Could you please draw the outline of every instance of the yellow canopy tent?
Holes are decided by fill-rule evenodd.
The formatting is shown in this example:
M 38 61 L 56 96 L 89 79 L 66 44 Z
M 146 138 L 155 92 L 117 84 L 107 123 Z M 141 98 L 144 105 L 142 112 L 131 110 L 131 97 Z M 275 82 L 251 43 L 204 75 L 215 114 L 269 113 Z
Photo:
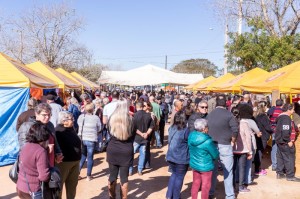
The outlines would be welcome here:
M 32 89 L 36 89 L 40 90 L 42 94 L 42 89 L 47 88 L 56 88 L 58 87 L 57 83 L 52 81 L 46 77 L 28 68 L 21 63 L 2 53 L 0 53 L 0 160 L 0 166 L 2 166 L 14 163 L 19 153 L 18 133 L 16 129 L 17 119 L 21 113 L 27 110 L 27 105 Z
M 200 81 L 198 81 L 185 87 L 183 88 L 189 90 L 190 90 L 194 89 L 192 88 Z
M 78 79 L 85 82 L 90 85 L 93 89 L 98 89 L 101 87 L 95 83 L 94 83 L 91 81 L 82 76 L 76 72 L 71 72 L 71 75 L 77 79 Z
M 91 86 L 87 83 L 79 79 L 77 79 L 68 72 L 61 68 L 57 68 L 59 69 L 55 69 L 56 71 L 66 76 L 71 79 L 75 82 L 82 85 L 82 90 L 85 89 L 91 90 Z
M 3 87 L 9 87 L 42 88 L 57 88 L 58 84 L 57 83 L 27 67 L 21 63 L 2 53 L 0 53 L 0 86 Z
M 184 88 L 188 89 L 187 87 L 189 87 L 190 90 L 198 90 L 197 88 L 201 86 L 203 84 L 207 84 L 205 83 L 211 82 L 215 80 L 216 80 L 216 78 L 212 76 L 208 76 L 210 77 L 204 78 L 204 79 L 199 81 L 186 87 Z
M 215 81 L 206 83 L 207 84 L 203 84 L 198 90 L 207 91 L 213 91 L 213 88 L 216 87 L 217 87 L 223 84 L 223 83 L 228 81 L 236 77 L 230 73 L 228 73 L 224 75 L 217 78 Z
M 246 82 L 240 86 L 244 89 L 252 92 L 263 93 L 270 93 L 275 90 L 277 90 L 281 93 L 300 93 L 300 83 L 299 79 L 300 75 L 300 61 L 291 64 L 284 67 L 271 72 L 267 75 L 262 76 L 258 78 L 255 80 Z
M 41 74 L 43 74 L 45 75 L 52 80 L 58 83 L 60 89 L 81 89 L 82 85 L 80 83 L 76 82 L 64 75 L 58 72 L 46 65 L 39 61 L 27 65 L 28 67 L 29 68 Z
M 265 76 L 270 73 L 262 69 L 258 68 L 254 68 L 254 69 L 248 71 L 237 76 L 233 79 L 229 80 L 222 85 L 218 86 L 213 88 L 214 91 L 223 92 L 233 92 L 233 93 L 237 92 L 241 92 L 241 88 L 240 87 L 243 83 L 254 79 L 260 76 Z

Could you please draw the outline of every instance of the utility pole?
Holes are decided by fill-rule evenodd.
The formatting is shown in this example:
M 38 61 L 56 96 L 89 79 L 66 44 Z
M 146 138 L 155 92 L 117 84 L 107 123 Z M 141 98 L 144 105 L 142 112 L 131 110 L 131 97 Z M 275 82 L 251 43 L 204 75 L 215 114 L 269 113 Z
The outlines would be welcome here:
M 167 71 L 167 54 L 165 57 L 165 68 Z
M 227 47 L 226 47 L 228 43 L 228 25 L 226 20 L 225 31 L 225 42 L 224 57 L 224 75 L 227 74 L 228 69 L 227 54 Z
M 241 35 L 242 33 L 242 23 L 243 15 L 242 8 L 243 0 L 239 0 L 239 6 L 238 10 L 239 8 L 238 17 L 238 34 Z

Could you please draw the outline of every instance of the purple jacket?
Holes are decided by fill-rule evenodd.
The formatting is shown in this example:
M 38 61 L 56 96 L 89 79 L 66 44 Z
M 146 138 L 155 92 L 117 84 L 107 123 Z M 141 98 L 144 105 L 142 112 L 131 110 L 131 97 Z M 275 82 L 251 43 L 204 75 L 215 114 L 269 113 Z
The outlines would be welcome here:
M 29 192 L 28 186 L 26 181 L 28 181 L 31 192 L 36 192 L 40 190 L 40 182 L 43 181 L 48 181 L 50 176 L 49 163 L 48 157 L 47 150 L 38 144 L 34 143 L 26 143 L 22 149 L 20 153 L 20 167 L 17 184 L 17 188 L 21 191 L 26 193 L 30 193 Z M 26 177 L 25 179 L 25 175 L 26 173 Z

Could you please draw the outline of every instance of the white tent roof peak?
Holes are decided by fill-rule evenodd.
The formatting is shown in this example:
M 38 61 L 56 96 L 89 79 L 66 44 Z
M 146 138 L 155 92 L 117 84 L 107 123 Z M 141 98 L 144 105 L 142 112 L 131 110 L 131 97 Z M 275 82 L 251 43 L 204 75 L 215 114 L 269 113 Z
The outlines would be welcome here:
M 125 85 L 133 86 L 150 85 L 166 83 L 170 83 L 180 85 L 188 85 L 195 82 L 199 81 L 203 79 L 203 74 L 192 74 L 176 73 L 154 65 L 148 64 L 143 66 L 126 71 L 103 71 L 99 79 L 99 83 L 107 83 Z

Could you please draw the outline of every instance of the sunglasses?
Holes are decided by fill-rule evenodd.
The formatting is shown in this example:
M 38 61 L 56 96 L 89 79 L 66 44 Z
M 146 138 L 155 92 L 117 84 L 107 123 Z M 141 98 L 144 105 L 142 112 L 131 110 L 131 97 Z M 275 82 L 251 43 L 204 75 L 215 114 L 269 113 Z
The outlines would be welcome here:
M 198 106 L 202 109 L 208 109 L 208 106 Z

